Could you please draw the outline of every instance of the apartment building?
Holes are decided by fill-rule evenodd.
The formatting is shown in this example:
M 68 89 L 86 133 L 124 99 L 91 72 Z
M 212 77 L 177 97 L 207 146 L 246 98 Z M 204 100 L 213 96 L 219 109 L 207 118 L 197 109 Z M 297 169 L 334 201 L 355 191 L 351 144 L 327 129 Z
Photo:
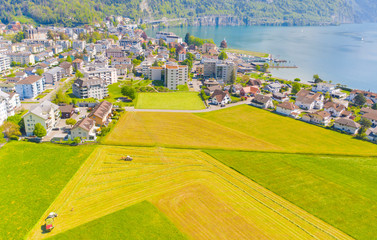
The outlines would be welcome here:
M 54 104 L 49 101 L 45 101 L 33 107 L 31 107 L 31 108 L 27 114 L 26 113 L 24 117 L 25 131 L 27 136 L 33 136 L 34 134 L 35 124 L 39 123 L 46 129 L 47 133 L 47 134 L 58 124 L 60 117 L 60 111 L 58 106 Z
M 108 85 L 112 84 L 117 82 L 117 72 L 116 68 L 101 68 L 93 66 L 91 66 L 84 69 L 84 73 L 86 78 L 94 78 L 96 77 L 105 80 Z
M 50 84 L 54 85 L 62 79 L 64 75 L 65 71 L 63 68 L 59 67 L 55 67 L 44 73 L 43 74 L 44 78 L 45 76 L 45 82 L 46 84 Z
M 204 67 L 203 74 L 205 78 L 214 78 L 220 82 L 221 83 L 228 83 L 231 81 L 232 77 L 236 80 L 237 68 L 237 67 L 235 63 L 228 61 L 221 61 L 209 59 L 204 61 Z
M 44 91 L 45 78 L 42 76 L 35 75 L 31 75 L 20 81 L 19 81 L 15 84 L 16 90 L 16 91 L 19 95 L 21 99 L 29 98 L 33 98 Z
M 178 85 L 182 85 L 186 83 L 188 80 L 188 66 L 176 65 L 166 65 L 165 72 L 165 86 L 171 90 L 176 90 Z
M 9 69 L 10 67 L 10 58 L 8 56 L 0 54 L 0 72 L 3 72 Z
M 8 57 L 10 58 L 10 62 L 14 62 L 19 63 L 22 65 L 35 64 L 35 60 L 34 55 L 29 52 L 19 52 L 15 53 L 8 53 Z
M 108 96 L 108 90 L 106 80 L 104 80 L 100 78 L 94 77 L 96 78 L 88 78 L 76 79 L 73 84 L 72 87 L 72 91 L 75 96 L 82 99 L 89 98 L 102 99 Z

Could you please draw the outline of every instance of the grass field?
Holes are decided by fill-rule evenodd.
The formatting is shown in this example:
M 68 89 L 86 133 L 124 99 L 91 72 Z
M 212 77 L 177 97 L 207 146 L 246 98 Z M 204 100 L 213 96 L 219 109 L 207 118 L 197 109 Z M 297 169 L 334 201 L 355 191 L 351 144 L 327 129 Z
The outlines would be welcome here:
M 340 156 L 317 156 L 293 154 L 275 154 L 239 152 L 232 151 L 208 150 L 207 152 L 212 156 L 289 201 L 298 206 L 358 239 L 374 239 L 377 235 L 377 190 L 376 186 L 377 178 L 377 158 L 350 157 Z
M 352 154 L 359 155 L 377 155 L 377 145 L 363 141 L 357 140 L 348 135 L 343 134 L 303 122 L 279 115 L 257 108 L 245 105 L 241 105 L 235 107 L 223 109 L 224 110 L 195 114 L 198 116 L 217 123 L 229 128 L 246 133 L 257 139 L 283 148 L 285 152 L 308 153 Z
M 79 239 L 125 239 L 142 240 L 159 239 L 163 240 L 172 239 L 187 239 L 187 237 L 182 234 L 156 207 L 149 202 L 145 201 L 95 220 L 86 224 L 80 226 L 49 238 L 50 240 Z
M 100 219 L 105 216 L 146 200 L 152 203 L 169 218 L 172 223 L 184 234 L 193 239 L 315 239 L 350 239 L 348 236 L 290 203 L 286 201 L 242 175 L 220 163 L 208 155 L 196 150 L 185 150 L 154 148 L 139 148 L 104 146 L 99 146 L 91 155 L 41 218 L 27 237 L 31 239 L 39 239 L 59 234 L 71 230 L 77 233 L 76 227 Z M 59 215 L 55 222 L 55 228 L 51 233 L 43 234 L 40 227 L 44 224 L 44 219 L 49 211 L 56 211 Z M 132 155 L 134 160 L 128 163 L 119 159 L 125 155 Z M 87 232 L 91 229 L 80 228 Z
M 94 147 L 90 146 L 80 147 L 68 147 L 50 144 L 37 144 L 21 142 L 10 142 L 0 149 L 0 229 L 0 239 L 21 239 L 33 226 L 40 217 L 42 213 L 46 210 L 66 184 L 79 168 L 88 155 L 93 151 Z
M 233 53 L 244 54 L 253 56 L 262 57 L 267 57 L 270 55 L 266 53 L 257 52 L 253 51 L 242 50 L 236 49 L 225 49 L 225 52 L 229 52 Z
M 245 105 L 234 107 L 212 112 L 194 114 L 188 113 L 163 113 L 141 112 L 130 112 L 126 113 L 105 140 L 105 144 L 116 145 L 157 146 L 187 148 L 203 148 L 220 149 L 265 151 L 303 153 L 318 153 L 360 155 L 377 155 L 377 145 L 354 139 L 350 136 L 316 126 Z
M 182 147 L 185 148 L 211 148 L 232 149 L 236 148 L 241 149 L 262 149 L 266 148 L 278 151 L 282 148 L 272 145 L 254 138 L 244 133 L 234 130 L 204 119 L 189 113 L 167 113 L 127 112 L 119 121 L 117 125 L 105 139 L 104 143 L 112 145 L 156 146 Z
M 204 104 L 198 94 L 194 92 L 170 92 L 166 93 L 139 93 L 136 105 L 136 108 L 141 109 L 162 109 L 183 110 L 197 110 L 205 108 Z

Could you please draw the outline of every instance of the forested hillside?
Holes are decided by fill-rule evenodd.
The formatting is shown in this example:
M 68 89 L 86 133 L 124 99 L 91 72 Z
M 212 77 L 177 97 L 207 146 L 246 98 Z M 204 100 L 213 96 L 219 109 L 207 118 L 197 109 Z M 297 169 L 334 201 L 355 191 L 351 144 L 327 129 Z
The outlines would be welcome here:
M 204 16 L 224 15 L 236 17 L 244 24 L 295 24 L 304 25 L 309 24 L 340 23 L 366 21 L 375 21 L 377 18 L 377 1 L 373 0 L 279 0 L 0 0 L 0 18 L 2 22 L 6 23 L 13 20 L 28 21 L 34 21 L 41 24 L 59 24 L 70 26 L 89 23 L 102 20 L 104 16 L 111 15 L 122 15 L 136 20 L 140 18 L 148 18 L 159 19 L 163 17 L 174 18 L 187 18 L 192 20 Z M 142 6 L 143 12 L 140 7 L 141 2 L 143 2 Z

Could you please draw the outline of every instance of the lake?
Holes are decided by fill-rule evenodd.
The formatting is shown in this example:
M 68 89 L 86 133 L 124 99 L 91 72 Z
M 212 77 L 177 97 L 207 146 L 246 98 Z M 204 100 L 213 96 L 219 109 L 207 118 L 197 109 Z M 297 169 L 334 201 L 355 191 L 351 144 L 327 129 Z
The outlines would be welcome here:
M 212 38 L 218 46 L 224 38 L 228 43 L 228 47 L 232 48 L 263 52 L 272 54 L 276 58 L 288 60 L 290 65 L 295 65 L 299 68 L 293 69 L 273 69 L 272 72 L 274 76 L 292 80 L 297 77 L 305 81 L 311 81 L 314 74 L 318 74 L 322 79 L 336 83 L 340 83 L 355 88 L 366 90 L 377 91 L 377 24 L 373 23 L 366 24 L 346 24 L 338 26 L 293 27 L 253 26 L 237 26 L 201 27 L 178 27 L 161 29 L 164 31 L 171 31 L 184 38 L 185 34 L 189 32 L 193 35 L 202 38 Z M 147 34 L 154 37 L 158 29 L 148 29 Z

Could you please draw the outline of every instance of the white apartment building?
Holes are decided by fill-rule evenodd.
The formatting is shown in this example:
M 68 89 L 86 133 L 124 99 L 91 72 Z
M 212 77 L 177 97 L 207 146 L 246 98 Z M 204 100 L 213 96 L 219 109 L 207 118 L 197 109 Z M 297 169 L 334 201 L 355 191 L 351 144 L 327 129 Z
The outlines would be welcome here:
M 116 68 L 100 68 L 91 66 L 84 69 L 84 73 L 86 78 L 94 78 L 96 77 L 105 80 L 108 86 L 109 85 L 117 82 L 117 72 Z
M 28 65 L 29 63 L 34 64 L 35 64 L 35 60 L 34 55 L 29 52 L 19 52 L 17 53 L 9 53 L 8 56 L 10 58 L 10 62 L 14 62 L 19 63 L 22 65 Z
M 50 84 L 54 85 L 62 79 L 65 73 L 65 70 L 63 68 L 59 67 L 55 67 L 44 73 L 43 74 L 44 78 L 45 76 L 45 82 L 46 84 Z
M 0 92 L 0 126 L 2 125 L 5 120 L 9 117 L 14 115 L 17 108 L 21 106 L 20 97 L 19 99 L 19 94 L 18 94 L 14 92 L 8 93 L 1 91 Z M 5 109 L 4 111 L 4 107 L 5 105 Z
M 85 41 L 77 40 L 75 41 L 73 41 L 72 44 L 72 48 L 77 50 L 81 52 L 82 51 L 84 50 L 86 43 L 85 45 Z
M 102 79 L 96 77 L 94 78 L 90 78 L 76 79 L 72 85 L 72 91 L 75 96 L 82 99 L 89 98 L 102 99 L 108 96 L 108 90 L 106 81 Z
M 35 124 L 39 123 L 46 129 L 47 133 L 48 134 L 58 123 L 60 116 L 60 111 L 58 106 L 54 104 L 49 101 L 45 101 L 33 107 L 29 110 L 29 112 L 22 118 L 24 118 L 25 130 L 27 136 L 33 136 L 34 134 Z
M 0 53 L 0 72 L 3 72 L 9 69 L 10 67 L 10 58 L 8 56 L 4 55 L 1 55 Z
M 204 62 L 204 77 L 209 78 L 214 78 L 223 83 L 227 83 L 231 82 L 232 74 L 234 79 L 236 79 L 237 69 L 237 68 L 236 64 L 230 61 L 207 60 L 206 60 Z
M 188 80 L 188 66 L 176 65 L 166 65 L 165 74 L 165 86 L 171 90 L 176 90 L 178 85 L 184 85 Z
M 149 80 L 155 81 L 159 81 L 162 80 L 162 75 L 164 71 L 164 68 L 162 67 L 155 67 L 151 66 L 153 67 L 149 67 L 147 75 L 144 76 L 147 76 Z

